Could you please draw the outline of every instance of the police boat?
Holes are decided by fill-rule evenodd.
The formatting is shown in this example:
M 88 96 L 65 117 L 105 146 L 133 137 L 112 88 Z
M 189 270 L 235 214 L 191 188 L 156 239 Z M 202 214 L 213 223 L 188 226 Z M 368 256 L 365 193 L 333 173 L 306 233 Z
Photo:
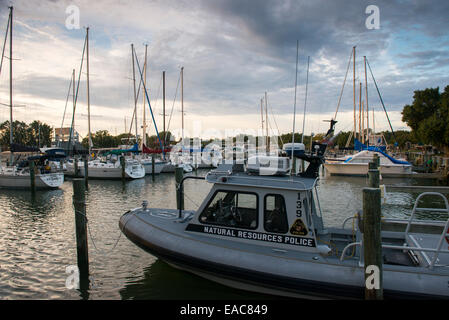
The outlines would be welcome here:
M 197 211 L 156 208 L 149 208 L 146 200 L 141 207 L 128 211 L 120 218 L 119 227 L 128 239 L 146 251 L 173 266 L 219 283 L 235 288 L 283 296 L 295 297 L 348 298 L 363 299 L 365 290 L 365 275 L 363 249 L 363 214 L 350 215 L 339 228 L 324 227 L 317 190 L 319 166 L 323 163 L 323 148 L 317 145 L 315 154 L 299 154 L 298 157 L 310 163 L 304 173 L 292 174 L 283 170 L 290 160 L 286 157 L 270 157 L 258 163 L 259 167 L 277 166 L 280 170 L 256 170 L 256 164 L 223 164 L 202 178 L 213 186 Z M 383 288 L 384 298 L 449 298 L 449 255 L 447 234 L 449 222 L 427 221 L 416 220 L 415 213 L 419 209 L 416 204 L 409 220 L 382 219 Z M 438 212 L 449 214 L 447 201 L 443 196 L 446 207 Z M 202 177 L 185 176 L 181 184 L 187 179 L 198 179 Z

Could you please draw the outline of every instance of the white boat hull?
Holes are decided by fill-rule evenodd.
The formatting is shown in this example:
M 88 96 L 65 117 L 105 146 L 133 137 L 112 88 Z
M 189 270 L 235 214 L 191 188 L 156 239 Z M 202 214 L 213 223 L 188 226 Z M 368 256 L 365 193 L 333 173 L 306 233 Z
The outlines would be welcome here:
M 325 162 L 324 166 L 328 173 L 332 175 L 362 176 L 366 176 L 369 170 L 368 163 L 353 163 L 331 162 Z M 379 168 L 381 176 L 395 175 L 406 174 L 412 174 L 412 166 L 410 165 L 395 164 L 387 165 L 383 165 L 381 164 Z
M 165 162 L 155 162 L 154 166 L 155 170 L 155 172 L 154 173 L 157 174 L 161 173 L 166 164 Z M 145 170 L 145 172 L 147 175 L 153 173 L 152 166 L 152 163 L 150 162 L 148 163 L 140 163 L 144 166 Z
M 122 169 L 120 166 L 116 167 L 101 166 L 97 166 L 89 165 L 88 170 L 88 175 L 89 179 L 122 179 Z M 145 177 L 145 169 L 141 164 L 135 165 L 131 165 L 129 164 L 125 166 L 125 179 L 139 179 Z M 84 164 L 80 163 L 78 166 L 79 176 L 84 177 L 85 175 Z M 73 164 L 68 164 L 67 169 L 69 172 L 74 173 L 74 168 Z
M 18 175 L 8 174 L 0 174 L 0 188 L 15 189 L 31 189 L 31 182 L 29 174 Z M 64 174 L 60 172 L 61 173 L 37 174 L 35 176 L 35 185 L 36 189 L 57 189 L 63 184 L 64 180 Z

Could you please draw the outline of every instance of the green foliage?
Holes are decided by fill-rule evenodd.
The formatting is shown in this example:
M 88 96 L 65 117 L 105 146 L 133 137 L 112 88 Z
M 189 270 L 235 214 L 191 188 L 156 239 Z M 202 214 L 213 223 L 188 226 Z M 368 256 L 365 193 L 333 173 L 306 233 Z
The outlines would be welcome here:
M 24 122 L 18 121 L 13 121 L 13 142 L 21 145 L 39 147 L 46 146 L 50 146 L 51 142 L 52 127 L 46 124 L 39 121 L 34 121 L 28 125 Z M 4 121 L 6 122 L 0 123 L 0 145 L 4 147 L 9 146 L 10 142 L 10 125 L 9 121 Z
M 445 147 L 449 146 L 449 126 L 448 122 L 449 118 L 449 86 L 446 86 L 443 93 L 439 94 L 439 88 L 428 88 L 424 90 L 418 90 L 414 92 L 414 100 L 412 104 L 404 106 L 402 113 L 402 120 L 412 129 L 413 139 L 414 141 L 441 147 Z

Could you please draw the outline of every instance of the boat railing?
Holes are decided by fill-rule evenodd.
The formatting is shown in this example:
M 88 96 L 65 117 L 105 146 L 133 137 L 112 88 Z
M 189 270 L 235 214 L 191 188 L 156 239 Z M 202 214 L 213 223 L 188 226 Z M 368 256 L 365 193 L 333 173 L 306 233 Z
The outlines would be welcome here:
M 449 253 L 449 249 L 442 249 L 445 238 L 449 243 L 449 219 L 445 222 L 443 230 L 437 244 L 436 248 L 421 247 L 418 242 L 414 240 L 414 238 L 410 236 L 410 231 L 412 223 L 415 217 L 416 211 L 421 211 L 447 213 L 449 216 L 449 204 L 445 196 L 440 193 L 434 192 L 426 192 L 419 195 L 415 202 L 413 210 L 408 222 L 404 235 L 405 235 L 405 240 L 414 244 L 414 246 L 409 246 L 407 242 L 402 246 L 394 245 L 382 244 L 382 248 L 388 249 L 408 251 L 419 252 L 424 253 L 422 256 L 430 270 L 436 265 L 440 253 Z M 418 205 L 419 201 L 426 196 L 437 196 L 442 198 L 445 204 L 445 208 L 419 208 Z M 358 246 L 363 247 L 363 242 L 361 241 L 350 243 L 344 248 L 340 257 L 340 261 L 343 261 L 347 250 L 354 246 Z M 435 253 L 431 259 L 425 254 L 427 252 Z M 343 226 L 344 228 L 345 223 L 355 217 L 350 217 L 344 220 Z

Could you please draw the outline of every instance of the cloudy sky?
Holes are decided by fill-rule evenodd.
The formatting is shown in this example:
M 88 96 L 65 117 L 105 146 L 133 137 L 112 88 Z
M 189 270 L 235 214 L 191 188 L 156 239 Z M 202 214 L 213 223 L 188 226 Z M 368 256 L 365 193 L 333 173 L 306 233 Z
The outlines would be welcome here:
M 134 42 L 140 64 L 143 65 L 144 43 L 148 43 L 148 91 L 157 125 L 162 131 L 162 71 L 166 71 L 166 94 L 167 124 L 172 111 L 170 130 L 178 132 L 181 126 L 181 112 L 179 80 L 180 68 L 184 66 L 184 103 L 186 132 L 199 124 L 205 136 L 224 134 L 226 130 L 261 129 L 260 100 L 267 91 L 269 126 L 284 133 L 292 131 L 295 81 L 296 41 L 300 42 L 296 128 L 302 132 L 307 63 L 308 55 L 310 59 L 305 132 L 325 132 L 328 124 L 322 121 L 334 116 L 352 48 L 356 45 L 356 82 L 364 81 L 363 56 L 367 56 L 395 130 L 406 129 L 400 113 L 404 105 L 411 103 L 414 90 L 449 86 L 449 18 L 449 1 L 386 1 L 318 0 L 314 1 L 286 0 L 170 0 L 152 1 L 148 0 L 50 1 L 21 0 L 13 1 L 0 0 L 0 45 L 3 46 L 10 4 L 14 5 L 13 63 L 14 119 L 28 122 L 42 120 L 56 127 L 61 126 L 72 69 L 79 71 L 86 27 L 89 26 L 91 119 L 93 132 L 104 129 L 114 134 L 125 132 L 125 120 L 128 127 L 133 113 L 133 88 L 130 44 Z M 352 64 L 337 117 L 337 130 L 350 131 L 353 126 Z M 84 136 L 87 131 L 86 75 L 84 66 L 81 80 L 75 120 L 76 129 Z M 9 62 L 5 60 L 0 76 L 0 122 L 9 118 L 9 76 Z M 388 124 L 371 77 L 368 72 L 369 107 L 374 109 L 376 130 L 388 129 Z M 367 29 L 366 20 L 371 16 L 364 11 L 370 4 L 379 7 L 379 29 Z M 72 22 L 71 11 L 66 11 L 74 5 L 79 9 L 79 29 L 67 28 L 67 21 Z M 72 106 L 69 102 L 63 125 L 70 125 Z M 138 98 L 138 125 L 142 122 L 142 98 Z M 9 57 L 8 43 L 5 55 Z M 149 132 L 155 133 L 152 124 Z

